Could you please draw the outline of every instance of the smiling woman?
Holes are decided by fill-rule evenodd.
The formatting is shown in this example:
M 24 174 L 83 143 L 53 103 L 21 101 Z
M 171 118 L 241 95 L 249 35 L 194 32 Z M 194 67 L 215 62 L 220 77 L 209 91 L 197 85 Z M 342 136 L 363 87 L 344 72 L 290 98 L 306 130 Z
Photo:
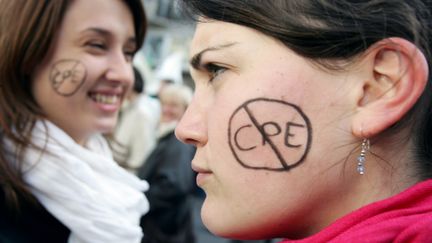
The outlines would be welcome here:
M 119 109 L 126 94 L 133 82 L 132 60 L 135 52 L 142 46 L 146 29 L 146 20 L 141 0 L 60 0 L 56 1 L 22 0 L 16 1 L 0 1 L 0 15 L 2 19 L 0 26 L 0 74 L 1 78 L 0 95 L 0 216 L 0 242 L 141 242 L 142 233 L 138 220 L 148 209 L 148 203 L 143 193 L 148 187 L 147 182 L 139 180 L 122 169 L 112 160 L 111 152 L 101 134 L 112 130 L 116 124 Z
M 197 147 L 192 167 L 198 173 L 196 183 L 206 191 L 206 197 L 201 212 L 203 222 L 215 234 L 229 238 L 246 239 L 287 238 L 285 242 L 432 242 L 432 112 L 432 81 L 429 74 L 431 66 L 431 33 L 432 3 L 428 0 L 361 1 L 349 0 L 218 0 L 192 1 L 182 0 L 182 6 L 198 22 L 191 45 L 190 64 L 195 86 L 195 94 L 176 130 L 176 137 Z

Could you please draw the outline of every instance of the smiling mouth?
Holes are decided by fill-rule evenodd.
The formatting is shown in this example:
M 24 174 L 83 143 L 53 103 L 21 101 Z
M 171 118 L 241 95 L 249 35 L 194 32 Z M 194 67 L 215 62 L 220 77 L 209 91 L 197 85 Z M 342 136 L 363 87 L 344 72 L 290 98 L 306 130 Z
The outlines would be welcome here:
M 90 94 L 91 99 L 97 103 L 113 105 L 118 103 L 119 97 L 118 95 L 112 95 L 96 93 L 91 93 L 93 94 Z

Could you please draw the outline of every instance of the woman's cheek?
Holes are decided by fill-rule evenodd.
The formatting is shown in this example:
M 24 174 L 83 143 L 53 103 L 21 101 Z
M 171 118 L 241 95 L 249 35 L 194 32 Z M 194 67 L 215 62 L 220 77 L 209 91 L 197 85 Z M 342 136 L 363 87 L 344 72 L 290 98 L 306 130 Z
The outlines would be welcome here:
M 255 170 L 282 171 L 287 171 L 301 165 L 307 156 L 312 142 L 312 127 L 308 117 L 299 106 L 280 100 L 264 98 L 255 98 L 245 102 L 236 109 L 232 114 L 228 123 L 228 131 L 227 135 L 231 154 L 240 165 L 245 168 Z

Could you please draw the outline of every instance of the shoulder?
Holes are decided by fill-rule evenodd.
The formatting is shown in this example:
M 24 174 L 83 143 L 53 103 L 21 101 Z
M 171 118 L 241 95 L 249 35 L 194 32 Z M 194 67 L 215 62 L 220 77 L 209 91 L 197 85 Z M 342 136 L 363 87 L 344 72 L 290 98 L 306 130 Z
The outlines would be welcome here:
M 412 186 L 404 191 L 389 198 L 364 206 L 337 220 L 327 227 L 318 233 L 308 238 L 309 242 L 396 242 L 400 243 L 407 242 L 432 242 L 432 180 L 428 180 Z
M 428 216 L 417 217 L 417 219 L 415 220 L 408 226 L 403 230 L 400 233 L 393 242 L 432 242 L 432 215 L 428 215 Z
M 0 242 L 23 243 L 32 242 L 57 243 L 67 242 L 71 231 L 41 206 L 30 204 L 31 203 L 22 202 L 21 212 L 19 213 L 13 214 L 7 209 L 3 203 L 0 204 Z

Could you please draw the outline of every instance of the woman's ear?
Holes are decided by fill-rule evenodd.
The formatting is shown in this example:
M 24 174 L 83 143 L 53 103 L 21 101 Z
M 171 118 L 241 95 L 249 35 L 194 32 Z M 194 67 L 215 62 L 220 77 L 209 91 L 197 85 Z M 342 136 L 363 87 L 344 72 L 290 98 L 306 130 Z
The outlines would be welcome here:
M 365 69 L 368 80 L 364 80 L 361 88 L 363 89 L 358 98 L 357 111 L 353 117 L 352 124 L 352 131 L 355 136 L 361 138 L 367 138 L 378 134 L 397 122 L 411 109 L 423 92 L 428 79 L 428 67 L 427 62 L 423 54 L 413 43 L 401 38 L 389 38 L 381 41 L 372 46 L 362 60 L 370 65 L 362 65 Z

